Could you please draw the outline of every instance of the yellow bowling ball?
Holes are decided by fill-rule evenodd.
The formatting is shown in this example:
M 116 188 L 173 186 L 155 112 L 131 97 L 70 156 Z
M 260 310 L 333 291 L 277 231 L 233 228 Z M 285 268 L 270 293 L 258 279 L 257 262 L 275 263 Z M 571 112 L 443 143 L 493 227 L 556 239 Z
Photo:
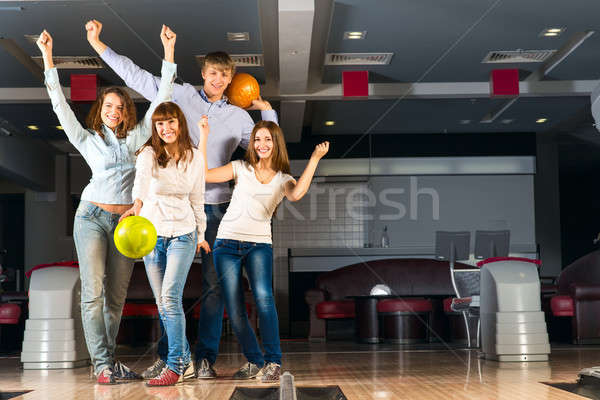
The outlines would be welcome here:
M 131 216 L 122 220 L 115 229 L 114 234 L 114 241 L 116 246 L 120 253 L 127 257 L 136 259 L 143 257 L 151 252 L 155 247 L 157 240 L 157 233 L 155 228 L 149 220 L 140 216 Z

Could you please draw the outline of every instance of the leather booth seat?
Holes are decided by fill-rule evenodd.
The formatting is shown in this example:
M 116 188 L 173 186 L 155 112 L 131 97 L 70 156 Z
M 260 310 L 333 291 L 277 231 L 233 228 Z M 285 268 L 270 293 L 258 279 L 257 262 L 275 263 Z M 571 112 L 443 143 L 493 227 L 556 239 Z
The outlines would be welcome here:
M 560 329 L 571 329 L 571 341 L 576 344 L 596 344 L 600 343 L 600 302 L 600 249 L 578 259 L 562 270 L 556 281 L 557 291 L 550 299 L 548 311 L 551 315 L 551 330 L 555 332 Z M 561 320 L 570 320 L 570 324 L 563 324 Z
M 401 296 L 421 296 L 425 298 L 431 296 L 436 298 L 433 302 L 432 320 L 433 328 L 438 332 L 447 332 L 447 323 L 442 308 L 442 298 L 448 296 L 454 296 L 454 291 L 450 277 L 449 262 L 432 259 L 386 259 L 358 263 L 320 274 L 317 278 L 315 288 L 305 292 L 305 300 L 308 306 L 310 318 L 309 339 L 314 340 L 322 340 L 326 339 L 327 321 L 344 318 L 349 319 L 355 318 L 353 303 L 347 296 L 369 295 L 372 288 L 378 284 L 385 284 L 391 289 L 393 294 Z M 466 264 L 456 263 L 457 268 L 472 268 Z

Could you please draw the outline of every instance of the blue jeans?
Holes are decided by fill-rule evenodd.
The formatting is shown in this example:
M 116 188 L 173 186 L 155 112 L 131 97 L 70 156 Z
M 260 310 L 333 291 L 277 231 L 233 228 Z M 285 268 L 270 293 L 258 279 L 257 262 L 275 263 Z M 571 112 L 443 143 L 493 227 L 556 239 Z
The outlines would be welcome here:
M 183 292 L 188 273 L 195 255 L 197 240 L 197 235 L 195 231 L 188 234 L 170 238 L 159 236 L 154 250 L 144 258 L 148 279 L 154 295 L 160 316 L 162 335 L 161 342 L 167 341 L 168 345 L 168 353 L 166 357 L 160 356 L 171 370 L 181 376 L 191 361 L 190 347 L 186 337 L 186 322 L 182 302 Z
M 81 308 L 83 328 L 87 346 L 96 374 L 100 373 L 105 367 L 112 367 L 115 348 L 115 339 L 119 329 L 123 305 L 126 299 L 127 291 L 133 268 L 133 261 L 119 253 L 114 244 L 113 234 L 120 215 L 110 213 L 87 201 L 81 200 L 77 210 L 74 222 L 74 240 L 78 256 L 81 285 Z
M 226 307 L 231 324 L 241 346 L 244 354 L 248 361 L 262 367 L 265 362 L 273 362 L 281 364 L 281 353 L 278 323 L 278 317 L 273 295 L 272 284 L 272 269 L 273 253 L 271 244 L 262 243 L 244 242 L 235 240 L 217 239 L 214 244 L 213 255 L 215 265 L 221 284 Z M 264 356 L 259 346 L 255 334 L 250 325 L 244 302 L 242 279 L 242 264 L 246 270 L 256 304 L 260 329 L 264 350 Z
M 222 324 L 224 308 L 224 303 L 222 295 L 221 288 L 213 260 L 212 255 L 201 250 L 202 264 L 202 293 L 200 314 L 198 324 L 198 333 L 195 354 L 195 360 L 199 361 L 206 358 L 211 365 L 215 363 L 218 353 L 222 330 Z M 217 231 L 222 218 L 226 211 L 229 203 L 223 203 L 221 204 L 205 204 L 205 212 L 207 220 L 207 227 L 205 233 L 205 239 L 211 246 L 216 238 Z

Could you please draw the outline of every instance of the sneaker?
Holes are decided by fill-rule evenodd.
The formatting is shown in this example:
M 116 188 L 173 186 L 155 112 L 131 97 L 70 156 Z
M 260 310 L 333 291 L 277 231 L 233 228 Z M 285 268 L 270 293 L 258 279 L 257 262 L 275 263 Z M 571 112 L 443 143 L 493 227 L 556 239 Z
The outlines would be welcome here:
M 172 386 L 179 382 L 180 375 L 168 368 L 164 368 L 160 374 L 160 375 L 146 382 L 146 386 Z
M 278 363 L 270 362 L 261 370 L 261 382 L 265 383 L 274 382 L 278 382 L 280 378 L 281 371 L 281 367 Z
M 248 362 L 247 362 L 233 375 L 233 379 L 236 380 L 245 380 L 255 378 L 258 374 L 261 369 L 255 364 Z
M 140 375 L 136 373 L 119 361 L 115 361 L 113 368 L 113 373 L 116 380 L 139 380 L 144 379 Z
M 195 373 L 194 364 L 190 362 L 185 368 L 184 366 L 184 371 L 182 375 L 180 375 L 178 382 L 182 382 L 187 379 L 193 378 L 195 377 Z
M 212 366 L 207 359 L 202 359 L 199 364 L 197 362 L 197 367 L 195 371 L 195 375 L 197 379 L 215 379 L 217 376 L 216 372 Z
M 111 385 L 116 384 L 116 381 L 114 376 L 113 371 L 110 367 L 106 367 L 98 374 L 97 379 L 97 384 L 106 385 Z
M 154 364 L 147 368 L 142 374 L 142 378 L 146 380 L 152 379 L 158 376 L 166 366 L 166 363 L 160 358 L 158 358 L 154 363 Z

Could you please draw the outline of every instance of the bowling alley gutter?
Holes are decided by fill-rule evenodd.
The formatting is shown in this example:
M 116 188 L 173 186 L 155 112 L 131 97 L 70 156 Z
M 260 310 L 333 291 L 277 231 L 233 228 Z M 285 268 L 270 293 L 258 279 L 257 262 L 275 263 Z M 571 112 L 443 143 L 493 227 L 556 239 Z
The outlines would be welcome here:
M 261 85 L 261 96 L 269 100 L 352 100 L 377 99 L 394 99 L 402 97 L 408 99 L 481 98 L 490 98 L 490 86 L 489 82 L 424 82 L 419 83 L 389 83 L 381 84 L 373 83 L 369 84 L 369 97 L 343 97 L 342 92 L 342 85 L 338 84 L 313 86 L 304 93 L 296 94 L 281 94 L 278 87 L 270 85 Z M 520 97 L 566 97 L 589 96 L 600 82 L 599 80 L 567 80 L 563 81 L 535 81 L 529 82 L 523 81 L 519 83 Z M 49 102 L 45 86 L 37 88 L 0 88 L 0 103 L 32 103 Z M 143 97 L 129 88 L 125 88 L 135 101 L 146 101 Z M 70 88 L 63 87 L 66 97 L 70 99 Z M 202 86 L 195 86 L 199 91 Z

